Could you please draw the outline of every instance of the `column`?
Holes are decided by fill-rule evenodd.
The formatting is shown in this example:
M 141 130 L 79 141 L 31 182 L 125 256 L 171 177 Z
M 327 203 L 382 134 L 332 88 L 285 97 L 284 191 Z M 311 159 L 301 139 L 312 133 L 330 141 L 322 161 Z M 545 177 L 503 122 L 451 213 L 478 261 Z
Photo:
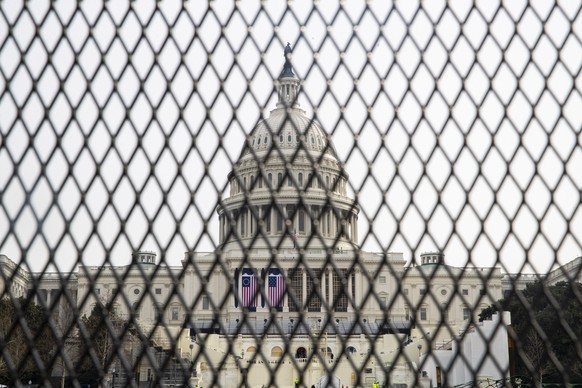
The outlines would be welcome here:
M 323 302 L 328 303 L 327 295 L 326 291 L 328 286 L 328 280 L 329 270 L 327 269 L 323 269 L 321 273 L 320 290 L 321 294 L 322 308 L 324 304 L 325 303 Z
M 356 275 L 356 288 L 355 302 L 358 307 L 359 305 L 361 309 L 365 306 L 361 306 L 362 296 L 362 283 L 363 285 L 361 270 L 359 269 L 355 269 Z
M 289 270 L 287 269 L 280 268 L 281 274 L 284 277 L 285 281 L 285 288 L 286 292 L 284 294 L 283 299 L 284 297 L 283 306 L 283 312 L 289 312 L 289 295 L 290 283 L 291 281 L 289 277 Z
M 329 300 L 328 302 L 331 308 L 331 310 L 333 310 L 334 296 L 333 289 L 333 285 L 334 275 L 335 273 L 333 269 L 329 272 L 329 281 L 328 285 L 329 289 Z
M 347 290 L 349 298 L 347 299 L 351 301 L 352 297 L 351 291 L 353 286 L 352 281 L 352 277 L 350 272 L 348 272 L 347 275 L 348 290 Z M 347 311 L 349 312 L 353 312 L 353 305 L 348 300 L 348 306 Z
M 219 219 L 219 242 L 224 242 L 224 215 L 221 215 Z
M 303 287 L 303 292 L 302 294 L 303 298 L 302 303 L 305 310 L 306 310 L 307 292 L 307 271 L 305 270 L 302 271 L 303 282 L 302 289 Z

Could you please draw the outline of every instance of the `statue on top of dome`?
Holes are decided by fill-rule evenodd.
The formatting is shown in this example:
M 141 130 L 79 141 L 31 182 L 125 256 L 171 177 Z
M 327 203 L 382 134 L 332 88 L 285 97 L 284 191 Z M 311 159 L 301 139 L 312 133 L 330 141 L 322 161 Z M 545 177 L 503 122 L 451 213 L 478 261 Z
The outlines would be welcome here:
M 280 78 L 287 77 L 295 77 L 293 70 L 292 64 L 290 59 L 292 55 L 292 49 L 290 43 L 288 42 L 284 50 L 284 53 L 285 61 L 282 73 L 281 72 Z

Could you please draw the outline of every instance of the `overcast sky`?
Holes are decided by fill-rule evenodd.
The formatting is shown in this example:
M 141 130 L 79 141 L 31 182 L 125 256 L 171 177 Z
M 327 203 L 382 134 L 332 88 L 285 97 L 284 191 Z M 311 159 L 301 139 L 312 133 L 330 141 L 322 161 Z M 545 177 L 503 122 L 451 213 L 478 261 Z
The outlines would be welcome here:
M 294 69 L 303 82 L 300 105 L 330 133 L 362 209 L 359 221 L 361 243 L 366 250 L 404 252 L 407 261 L 425 251 L 444 250 L 448 264 L 496 265 L 498 257 L 506 272 L 518 272 L 527 261 L 538 271 L 547 271 L 557 258 L 562 264 L 582 254 L 582 155 L 580 73 L 582 58 L 580 2 L 477 1 L 475 7 L 468 1 L 443 2 L 325 1 L 315 7 L 309 2 L 215 1 L 209 9 L 203 2 L 154 1 L 58 2 L 9 0 L 0 2 L 0 252 L 18 261 L 24 258 L 35 272 L 43 269 L 52 253 L 59 270 L 72 270 L 79 255 L 87 265 L 100 265 L 109 250 L 114 264 L 128 264 L 133 248 L 164 252 L 168 264 L 178 264 L 185 250 L 211 251 L 217 241 L 216 202 L 247 133 L 276 105 L 273 83 L 282 69 L 284 44 L 292 43 Z M 209 234 L 201 233 L 207 219 Z

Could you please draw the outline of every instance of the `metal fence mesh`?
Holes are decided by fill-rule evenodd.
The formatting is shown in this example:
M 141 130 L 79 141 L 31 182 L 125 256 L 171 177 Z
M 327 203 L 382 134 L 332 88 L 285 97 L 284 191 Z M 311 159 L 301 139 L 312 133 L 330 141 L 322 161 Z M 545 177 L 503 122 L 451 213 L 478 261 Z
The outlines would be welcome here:
M 53 386 L 490 386 L 582 383 L 580 259 L 582 243 L 581 27 L 580 2 L 316 2 L 41 1 L 0 1 L 0 304 L 0 384 Z

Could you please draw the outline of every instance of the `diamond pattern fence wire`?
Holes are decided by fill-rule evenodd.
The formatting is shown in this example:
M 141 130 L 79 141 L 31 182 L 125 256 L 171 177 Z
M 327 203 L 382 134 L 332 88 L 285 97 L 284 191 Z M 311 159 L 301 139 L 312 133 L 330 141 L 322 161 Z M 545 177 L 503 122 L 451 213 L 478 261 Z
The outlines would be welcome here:
M 582 384 L 582 290 L 579 284 L 582 246 L 582 94 L 582 18 L 580 1 L 338 2 L 59 1 L 0 1 L 0 384 L 15 386 L 191 387 L 514 386 Z

